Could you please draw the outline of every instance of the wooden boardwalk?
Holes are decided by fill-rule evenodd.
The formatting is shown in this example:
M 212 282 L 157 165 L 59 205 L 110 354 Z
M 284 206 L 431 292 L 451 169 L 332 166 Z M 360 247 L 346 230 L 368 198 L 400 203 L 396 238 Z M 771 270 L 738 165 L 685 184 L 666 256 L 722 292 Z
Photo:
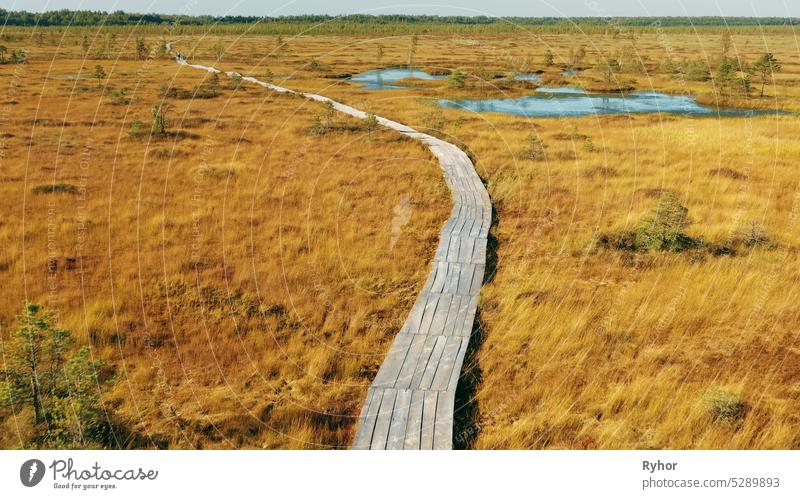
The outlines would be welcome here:
M 476 314 L 478 297 L 485 273 L 487 241 L 492 211 L 490 199 L 468 156 L 455 145 L 388 119 L 376 117 L 380 124 L 423 142 L 438 159 L 453 197 L 453 209 L 440 234 L 440 239 L 429 276 L 402 328 L 397 335 L 369 390 L 360 415 L 353 449 L 452 449 L 455 394 Z M 330 101 L 338 111 L 362 119 L 367 117 L 367 113 L 316 94 L 301 93 L 245 76 L 243 80 L 282 93 L 296 94 L 322 102 Z M 211 72 L 221 72 L 214 68 L 190 64 L 179 56 L 174 57 L 179 64 Z

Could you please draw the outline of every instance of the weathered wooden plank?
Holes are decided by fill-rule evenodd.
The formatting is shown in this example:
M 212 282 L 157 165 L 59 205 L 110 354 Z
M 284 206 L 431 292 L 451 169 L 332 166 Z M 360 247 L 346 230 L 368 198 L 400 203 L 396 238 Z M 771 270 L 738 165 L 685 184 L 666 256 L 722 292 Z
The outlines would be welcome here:
M 424 391 L 424 398 L 421 433 L 420 446 L 421 450 L 433 450 L 434 436 L 436 416 L 436 408 L 438 396 L 438 392 L 432 391 Z
M 386 389 L 383 394 L 381 405 L 379 409 L 371 442 L 370 449 L 385 449 L 387 445 L 389 430 L 393 414 L 395 399 L 398 391 L 394 389 Z
M 389 388 L 394 386 L 400 373 L 401 368 L 406 357 L 413 338 L 412 335 L 398 335 L 395 338 L 389 352 L 381 365 L 377 374 L 373 382 L 373 386 Z
M 461 336 L 468 337 L 471 335 L 477 308 L 478 295 L 475 295 L 470 298 L 468 305 L 465 310 L 466 314 L 465 320 L 462 326 Z
M 424 392 L 420 391 L 412 391 L 412 397 L 407 420 L 404 450 L 419 450 L 421 446 L 422 429 L 423 419 Z
M 394 387 L 401 389 L 406 389 L 410 388 L 414 376 L 417 371 L 422 358 L 426 341 L 430 337 L 426 335 L 414 335 L 412 342 L 396 383 Z M 433 346 L 426 354 L 429 356 Z M 426 358 L 424 362 L 428 362 Z
M 414 374 L 409 388 L 418 389 L 422 378 L 428 365 L 431 361 L 433 352 L 439 337 L 437 336 L 427 336 L 422 352 L 418 360 L 414 370 Z
M 447 390 L 455 394 L 465 358 L 468 348 L 470 339 L 466 337 L 462 337 L 460 347 L 456 357 L 456 361 L 448 385 Z
M 472 263 L 481 264 L 485 264 L 486 260 L 487 252 L 487 246 L 488 242 L 486 238 L 477 238 L 475 242 L 473 254 L 471 260 Z
M 353 446 L 354 449 L 369 449 L 371 443 L 377 417 L 382 397 L 383 390 L 378 388 L 370 388 L 368 392 L 367 402 L 362 410 L 363 420 L 362 418 Z
M 463 295 L 469 295 L 473 277 L 476 269 L 476 264 L 464 264 L 462 272 L 459 275 L 457 286 L 457 293 Z
M 463 297 L 459 295 L 453 295 L 450 306 L 448 310 L 447 318 L 441 333 L 445 336 L 454 336 L 459 312 L 463 305 L 461 305 Z
M 441 293 L 454 294 L 458 294 L 458 287 L 459 279 L 463 270 L 464 264 L 454 262 L 449 264 L 447 278 L 444 286 Z
M 447 338 L 441 358 L 439 362 L 434 376 L 431 383 L 431 390 L 443 391 L 447 390 L 456 359 L 461 343 L 461 338 L 452 336 Z
M 419 329 L 418 334 L 428 334 L 436 309 L 439 300 L 441 295 L 437 293 L 428 295 Z
M 441 334 L 444 329 L 446 321 L 450 308 L 453 296 L 452 294 L 443 294 L 439 296 L 437 305 L 429 330 L 434 332 L 436 334 Z
M 423 374 L 419 381 L 419 385 L 413 386 L 411 387 L 414 388 L 429 390 L 443 353 L 447 338 L 444 336 L 436 336 L 436 342 Z
M 448 392 L 439 392 L 438 395 L 435 421 L 433 449 L 438 450 L 447 450 L 452 449 L 453 431 L 454 396 Z
M 390 426 L 386 448 L 392 450 L 403 450 L 404 446 L 410 405 L 411 404 L 412 390 L 398 390 L 394 406 L 392 420 Z
M 471 283 L 469 289 L 468 294 L 473 295 L 477 295 L 479 292 L 482 285 L 483 280 L 485 271 L 485 265 L 481 264 L 476 264 L 474 273 L 472 277 Z
M 437 262 L 437 273 L 436 278 L 430 289 L 430 294 L 436 294 L 441 293 L 447 280 L 447 276 L 450 269 L 450 264 L 446 262 Z

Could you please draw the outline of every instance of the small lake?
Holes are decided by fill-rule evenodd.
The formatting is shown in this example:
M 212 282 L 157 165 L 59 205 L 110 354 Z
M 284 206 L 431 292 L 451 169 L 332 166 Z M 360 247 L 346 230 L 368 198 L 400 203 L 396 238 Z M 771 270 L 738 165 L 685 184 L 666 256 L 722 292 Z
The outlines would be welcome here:
M 394 89 L 407 88 L 401 85 L 393 84 L 398 81 L 410 78 L 424 80 L 433 80 L 447 78 L 443 75 L 433 75 L 421 70 L 405 68 L 391 68 L 385 69 L 368 71 L 348 78 L 349 82 L 363 84 L 365 89 L 371 90 Z
M 476 112 L 496 112 L 520 116 L 541 117 L 575 116 L 662 112 L 689 115 L 712 116 L 716 115 L 735 116 L 743 116 L 755 114 L 775 114 L 775 111 L 739 109 L 716 109 L 699 105 L 692 96 L 671 95 L 655 92 L 638 92 L 624 95 L 614 94 L 591 94 L 579 88 L 571 87 L 538 87 L 535 95 L 517 98 L 469 100 L 438 100 L 439 105 L 446 108 L 464 109 Z

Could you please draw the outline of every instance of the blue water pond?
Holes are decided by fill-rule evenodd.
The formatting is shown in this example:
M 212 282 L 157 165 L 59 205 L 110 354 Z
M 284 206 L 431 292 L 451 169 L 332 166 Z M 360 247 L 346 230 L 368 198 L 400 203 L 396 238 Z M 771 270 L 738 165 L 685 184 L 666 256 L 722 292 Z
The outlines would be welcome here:
M 639 92 L 623 95 L 591 94 L 579 88 L 569 87 L 538 87 L 535 95 L 516 98 L 469 100 L 439 100 L 439 105 L 446 108 L 456 108 L 479 112 L 496 112 L 520 116 L 539 117 L 577 116 L 640 113 L 656 113 L 660 112 L 690 115 L 712 115 L 742 116 L 755 114 L 774 113 L 769 111 L 756 111 L 745 109 L 716 109 L 699 105 L 692 96 L 671 95 L 655 92 Z
M 348 81 L 355 83 L 363 84 L 365 89 L 371 90 L 394 89 L 404 88 L 403 86 L 393 84 L 398 81 L 411 78 L 426 80 L 442 79 L 446 76 L 438 75 L 432 75 L 421 70 L 405 68 L 390 68 L 386 69 L 368 71 L 348 78 Z

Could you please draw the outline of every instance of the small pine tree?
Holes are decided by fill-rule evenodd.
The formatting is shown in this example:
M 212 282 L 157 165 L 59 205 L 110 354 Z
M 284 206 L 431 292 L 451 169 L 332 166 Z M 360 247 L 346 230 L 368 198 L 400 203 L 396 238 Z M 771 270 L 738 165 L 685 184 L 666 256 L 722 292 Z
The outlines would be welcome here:
M 366 129 L 368 133 L 368 137 L 371 142 L 372 139 L 372 132 L 378 128 L 379 123 L 375 114 L 371 112 L 369 112 L 364 120 L 364 129 Z
M 276 55 L 280 55 L 284 54 L 287 50 L 288 46 L 283 39 L 282 36 L 278 35 L 276 39 L 276 46 L 275 51 Z
M 144 38 L 137 38 L 135 48 L 136 53 L 136 57 L 140 60 L 145 60 L 148 56 L 149 52 L 149 48 L 145 42 Z
M 775 74 L 781 71 L 781 65 L 772 53 L 765 53 L 750 67 L 750 73 L 760 79 L 761 83 L 761 87 L 760 96 L 763 97 L 764 93 L 765 85 L 773 79 Z
M 663 191 L 657 207 L 651 216 L 645 218 L 637 228 L 635 234 L 635 247 L 646 250 L 659 250 L 682 251 L 696 245 L 696 241 L 686 235 L 683 231 L 687 224 L 688 209 L 682 205 L 670 191 Z
M 102 82 L 107 76 L 102 66 L 98 64 L 94 68 L 91 74 L 93 78 L 97 79 L 98 88 L 100 88 Z
M 737 80 L 737 72 L 738 70 L 736 61 L 729 57 L 723 56 L 720 61 L 715 77 L 716 83 L 723 95 L 727 94 L 729 91 L 735 84 Z
M 224 46 L 219 43 L 217 43 L 212 47 L 211 52 L 212 58 L 216 61 L 220 61 L 222 58 L 225 52 Z
M 453 70 L 447 79 L 447 83 L 449 87 L 457 89 L 465 88 L 466 79 L 465 74 L 458 70 Z
M 16 50 L 12 52 L 11 58 L 11 62 L 17 64 L 25 64 L 27 61 L 27 53 L 22 49 Z
M 243 77 L 238 73 L 231 73 L 230 75 L 229 73 L 229 78 L 232 84 L 234 89 L 238 89 L 241 85 L 243 80 Z
M 312 58 L 307 65 L 308 69 L 316 72 L 321 70 L 321 64 L 314 58 Z
M 0 385 L 0 407 L 10 408 L 19 418 L 21 409 L 25 406 L 33 407 L 34 434 L 29 445 L 42 448 L 85 448 L 97 444 L 104 445 L 110 443 L 113 437 L 109 415 L 100 402 L 100 390 L 107 381 L 99 376 L 105 364 L 101 361 L 92 359 L 88 348 L 84 347 L 70 357 L 69 351 L 73 341 L 69 332 L 55 326 L 55 314 L 35 304 L 26 304 L 22 315 L 17 317 L 18 327 L 12 334 Z
M 732 46 L 732 36 L 729 30 L 727 29 L 723 31 L 721 39 L 721 52 L 722 56 L 726 56 L 730 50 Z
M 4 406 L 27 405 L 33 407 L 35 424 L 45 423 L 49 409 L 47 402 L 55 391 L 58 376 L 64 364 L 66 352 L 70 342 L 69 333 L 54 326 L 54 313 L 50 311 L 43 311 L 39 305 L 27 304 L 24 309 L 23 314 L 17 317 L 18 327 L 12 334 L 10 353 L 4 374 L 2 393 Z
M 167 131 L 167 121 L 165 115 L 165 109 L 166 105 L 161 105 L 155 104 L 151 109 L 151 132 L 153 135 L 160 136 L 165 135 Z
M 548 49 L 545 53 L 543 62 L 544 66 L 549 67 L 554 65 L 554 55 L 551 50 Z
M 323 104 L 326 123 L 324 124 L 329 128 L 333 128 L 333 121 L 335 113 L 335 108 L 333 102 L 327 99 Z
M 533 160 L 539 160 L 544 158 L 545 149 L 543 141 L 536 135 L 532 133 L 530 133 L 525 140 L 526 145 L 525 154 L 528 159 Z

